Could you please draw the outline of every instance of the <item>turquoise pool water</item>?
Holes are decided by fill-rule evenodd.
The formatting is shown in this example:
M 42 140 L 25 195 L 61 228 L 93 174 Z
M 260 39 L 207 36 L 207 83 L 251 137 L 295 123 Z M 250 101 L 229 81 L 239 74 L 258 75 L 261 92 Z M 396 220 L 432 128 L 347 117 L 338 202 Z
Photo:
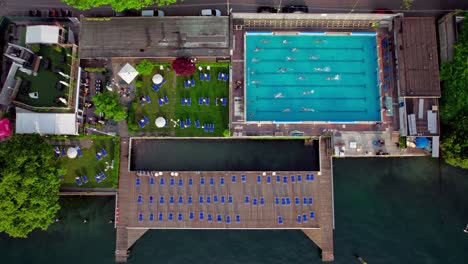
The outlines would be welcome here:
M 246 33 L 245 61 L 246 105 L 246 121 L 265 121 L 288 122 L 314 121 L 349 122 L 360 121 L 381 121 L 380 109 L 376 37 L 375 33 L 354 33 L 350 35 L 327 35 L 323 33 L 303 33 L 291 35 L 284 34 L 278 35 L 271 33 L 254 33 Z

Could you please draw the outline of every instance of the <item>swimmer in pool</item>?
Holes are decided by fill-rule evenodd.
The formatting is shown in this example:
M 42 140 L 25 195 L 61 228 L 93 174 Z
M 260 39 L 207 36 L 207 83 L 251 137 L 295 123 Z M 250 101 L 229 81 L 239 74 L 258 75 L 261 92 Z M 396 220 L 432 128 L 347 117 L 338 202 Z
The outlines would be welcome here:
M 302 76 L 300 76 L 296 79 L 299 80 L 305 80 L 306 78 Z
M 264 49 L 257 48 L 253 50 L 255 51 L 253 52 L 258 52 L 263 50 Z
M 284 109 L 283 108 L 282 112 L 290 112 L 292 111 L 288 108 Z
M 286 59 L 287 61 L 291 61 L 295 59 L 294 58 L 287 56 Z
M 326 77 L 326 80 L 340 80 L 340 75 L 336 74 L 338 75 L 336 75 L 332 77 Z
M 309 90 L 311 91 L 307 91 L 303 92 L 303 95 L 312 94 L 316 91 L 312 90 Z
M 261 82 L 257 80 L 253 80 L 251 83 L 253 84 L 257 84 Z
M 302 111 L 307 112 L 315 112 L 315 110 L 311 108 L 308 108 L 302 107 Z
M 309 59 L 312 60 L 318 60 L 319 58 L 319 56 L 309 56 Z
M 293 52 L 297 52 L 299 50 L 296 48 L 292 48 L 291 51 Z
M 268 40 L 263 39 L 259 42 L 261 42 L 266 44 L 271 42 Z
M 278 93 L 274 95 L 274 97 L 275 99 L 282 98 L 285 96 L 281 93 Z
M 314 70 L 316 71 L 329 72 L 330 71 L 330 67 L 322 67 L 324 68 L 319 67 L 315 67 Z
M 289 68 L 278 68 L 278 71 L 282 73 L 286 72 L 288 69 Z
M 286 40 L 284 40 L 283 39 L 282 44 L 289 44 L 290 42 Z
M 254 63 L 260 61 L 256 58 L 252 58 L 252 62 Z

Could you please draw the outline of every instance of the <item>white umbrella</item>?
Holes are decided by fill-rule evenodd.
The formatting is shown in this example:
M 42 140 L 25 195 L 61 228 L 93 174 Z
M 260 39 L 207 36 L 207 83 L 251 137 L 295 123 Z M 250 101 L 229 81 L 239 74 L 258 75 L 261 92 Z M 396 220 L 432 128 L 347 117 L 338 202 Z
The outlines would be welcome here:
M 69 147 L 67 151 L 67 156 L 72 159 L 76 158 L 77 156 L 77 150 L 73 147 Z
M 155 125 L 159 128 L 161 128 L 165 126 L 166 125 L 166 121 L 165 118 L 162 117 L 158 117 L 155 121 Z
M 162 83 L 163 79 L 163 76 L 160 74 L 155 74 L 152 78 L 152 80 L 154 84 L 158 84 Z
M 138 74 L 137 70 L 128 63 L 119 71 L 118 75 L 128 84 L 130 84 Z

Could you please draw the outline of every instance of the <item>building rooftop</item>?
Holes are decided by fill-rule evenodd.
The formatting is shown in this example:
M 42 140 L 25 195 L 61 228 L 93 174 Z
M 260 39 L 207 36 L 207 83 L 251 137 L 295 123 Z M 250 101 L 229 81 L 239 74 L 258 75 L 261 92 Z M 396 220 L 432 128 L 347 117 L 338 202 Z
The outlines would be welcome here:
M 40 113 L 32 112 L 22 108 L 17 107 L 16 110 L 16 126 L 15 126 L 17 134 L 34 134 L 32 133 L 55 135 L 77 135 L 78 131 L 76 121 L 76 117 L 74 113 Z
M 81 58 L 118 57 L 170 57 L 191 56 L 204 57 L 202 56 L 221 57 L 229 56 L 229 44 L 230 34 L 228 17 L 128 17 L 114 18 L 107 20 L 97 20 L 89 18 L 82 21 L 79 52 Z
M 411 17 L 409 18 L 399 18 L 395 19 L 396 44 L 396 51 L 399 64 L 399 70 L 400 92 L 402 96 L 411 97 L 423 96 L 436 97 L 440 97 L 441 93 L 439 75 L 438 53 L 437 46 L 437 40 L 435 24 L 435 19 L 431 17 Z

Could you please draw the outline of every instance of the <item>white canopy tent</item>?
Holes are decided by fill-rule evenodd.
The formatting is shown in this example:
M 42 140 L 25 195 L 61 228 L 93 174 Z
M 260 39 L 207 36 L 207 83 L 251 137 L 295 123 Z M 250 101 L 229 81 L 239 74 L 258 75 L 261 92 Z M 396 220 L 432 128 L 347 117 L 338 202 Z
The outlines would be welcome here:
M 76 118 L 76 115 L 73 113 L 39 113 L 33 112 L 17 107 L 16 110 L 16 134 L 29 134 L 36 133 L 40 134 L 59 135 L 77 135 L 78 133 Z
M 118 75 L 128 84 L 130 84 L 135 78 L 138 74 L 137 70 L 132 66 L 128 63 L 119 71 Z
M 60 27 L 56 26 L 44 25 L 37 25 L 33 26 L 27 26 L 26 29 L 26 34 L 25 43 L 28 44 L 38 43 L 41 44 L 57 44 L 59 43 L 60 31 Z

